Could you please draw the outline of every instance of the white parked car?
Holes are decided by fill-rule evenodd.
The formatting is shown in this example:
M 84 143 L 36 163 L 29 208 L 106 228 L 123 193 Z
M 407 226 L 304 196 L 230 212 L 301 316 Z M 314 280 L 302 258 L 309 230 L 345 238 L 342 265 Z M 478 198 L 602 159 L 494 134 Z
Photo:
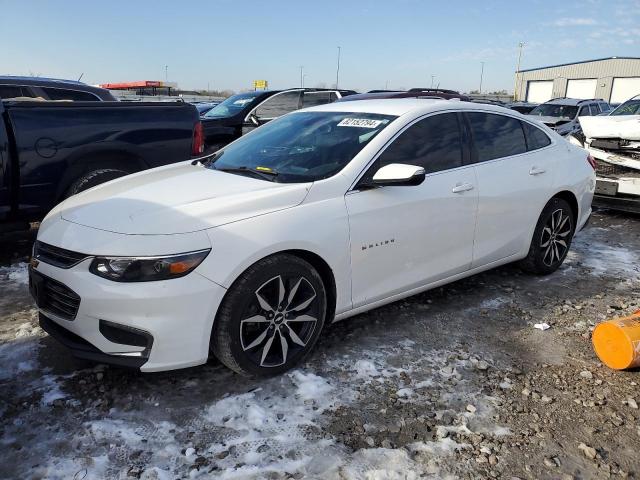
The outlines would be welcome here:
M 301 361 L 314 345 L 326 324 L 518 259 L 527 270 L 546 275 L 559 267 L 568 253 L 573 235 L 588 221 L 596 178 L 586 153 L 543 126 L 505 108 L 447 100 L 403 99 L 334 103 L 288 114 L 233 142 L 204 163 L 184 162 L 139 173 L 92 188 L 59 204 L 41 224 L 30 271 L 31 288 L 39 307 L 41 325 L 79 356 L 154 371 L 192 366 L 206 362 L 210 352 L 231 368 L 244 374 L 267 375 L 282 372 Z

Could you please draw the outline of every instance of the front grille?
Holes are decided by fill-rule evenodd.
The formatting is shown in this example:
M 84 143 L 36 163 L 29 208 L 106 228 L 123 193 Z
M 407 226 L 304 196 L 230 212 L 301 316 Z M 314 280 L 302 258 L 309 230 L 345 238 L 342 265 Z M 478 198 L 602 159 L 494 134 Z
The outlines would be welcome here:
M 59 317 L 66 320 L 74 320 L 77 314 L 81 299 L 76 293 L 61 283 L 37 272 L 31 269 L 29 279 L 30 290 L 36 301 L 38 307 Z
M 51 265 L 61 268 L 66 269 L 70 268 L 74 266 L 90 256 L 86 254 L 75 252 L 58 247 L 56 247 L 40 241 L 36 241 L 34 248 L 34 257 L 39 260 Z
M 640 171 L 633 168 L 626 167 L 622 165 L 617 165 L 613 163 L 608 163 L 601 160 L 596 160 L 597 167 L 596 170 L 597 174 L 604 177 L 627 177 L 640 178 Z

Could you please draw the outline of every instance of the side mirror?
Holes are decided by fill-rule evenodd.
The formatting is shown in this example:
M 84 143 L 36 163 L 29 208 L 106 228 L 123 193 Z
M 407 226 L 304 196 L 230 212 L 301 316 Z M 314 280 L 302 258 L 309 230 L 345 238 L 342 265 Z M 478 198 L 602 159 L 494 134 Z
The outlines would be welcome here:
M 421 184 L 425 179 L 425 172 L 424 168 L 418 166 L 403 164 L 389 164 L 379 169 L 373 177 L 373 183 L 378 186 L 416 186 Z

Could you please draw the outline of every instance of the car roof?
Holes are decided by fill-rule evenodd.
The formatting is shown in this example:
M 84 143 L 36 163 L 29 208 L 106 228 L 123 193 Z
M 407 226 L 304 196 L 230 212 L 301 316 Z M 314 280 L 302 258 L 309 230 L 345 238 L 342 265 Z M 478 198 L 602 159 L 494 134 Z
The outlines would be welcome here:
M 360 113 L 367 113 L 387 115 L 401 116 L 411 112 L 418 114 L 428 113 L 432 111 L 447 110 L 481 110 L 513 115 L 519 115 L 518 112 L 499 106 L 461 101 L 456 99 L 452 100 L 419 98 L 398 98 L 400 99 L 366 100 L 357 100 L 346 102 L 337 102 L 304 109 L 308 111 L 345 112 Z
M 606 102 L 602 99 L 586 99 L 564 98 L 556 98 L 545 102 L 545 104 L 562 105 L 573 106 L 577 106 L 583 103 L 593 102 L 596 103 Z

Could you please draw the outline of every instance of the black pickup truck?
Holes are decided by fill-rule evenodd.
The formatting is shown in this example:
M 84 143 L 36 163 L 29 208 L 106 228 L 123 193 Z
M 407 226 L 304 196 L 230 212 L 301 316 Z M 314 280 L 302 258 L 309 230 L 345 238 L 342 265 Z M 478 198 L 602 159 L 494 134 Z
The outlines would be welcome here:
M 13 230 L 27 226 L 29 222 L 38 221 L 54 206 L 64 198 L 101 183 L 127 174 L 191 158 L 202 153 L 204 146 L 203 132 L 196 107 L 182 102 L 150 102 L 146 103 L 90 102 L 4 101 L 0 100 L 0 230 Z

